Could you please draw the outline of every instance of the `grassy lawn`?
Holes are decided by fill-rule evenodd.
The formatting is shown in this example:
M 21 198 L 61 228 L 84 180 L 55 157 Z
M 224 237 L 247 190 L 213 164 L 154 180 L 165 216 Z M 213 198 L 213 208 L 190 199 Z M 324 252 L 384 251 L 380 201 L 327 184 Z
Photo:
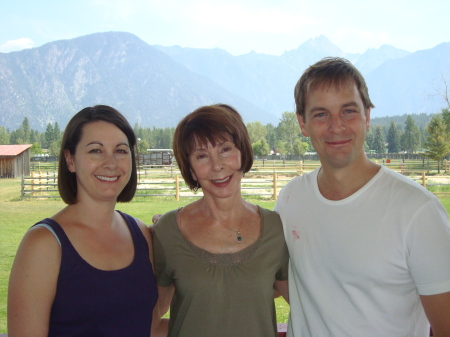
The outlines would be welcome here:
M 6 333 L 6 309 L 8 280 L 11 267 L 17 248 L 25 232 L 31 225 L 44 218 L 52 215 L 65 206 L 61 200 L 54 200 L 48 199 L 39 200 L 37 199 L 20 201 L 20 179 L 0 179 L 0 293 L 0 333 Z M 123 211 L 143 220 L 146 223 L 151 223 L 151 217 L 156 213 L 164 213 L 168 211 L 185 205 L 196 199 L 183 198 L 178 203 L 174 198 L 156 197 L 141 198 L 134 199 L 131 203 L 122 204 L 118 204 L 117 209 Z M 276 299 L 277 317 L 277 322 L 287 322 L 289 310 L 288 304 L 282 299 Z M 248 200 L 269 209 L 273 209 L 275 201 L 253 200 Z

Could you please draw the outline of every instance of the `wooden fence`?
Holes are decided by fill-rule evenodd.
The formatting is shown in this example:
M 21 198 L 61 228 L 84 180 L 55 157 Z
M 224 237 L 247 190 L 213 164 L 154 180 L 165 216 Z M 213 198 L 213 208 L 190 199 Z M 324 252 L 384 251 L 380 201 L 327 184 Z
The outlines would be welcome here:
M 288 181 L 294 177 L 318 168 L 319 163 L 306 163 L 292 162 L 278 163 L 256 162 L 251 169 L 243 178 L 241 184 L 242 195 L 276 200 L 280 191 Z M 178 169 L 172 165 L 167 166 L 154 167 L 152 168 L 143 166 L 138 169 L 138 185 L 135 197 L 170 197 L 178 200 L 185 197 L 202 197 L 202 191 L 194 192 L 189 189 L 181 177 Z M 54 166 L 48 170 L 33 171 L 30 177 L 22 177 L 21 198 L 59 198 L 57 187 L 57 170 Z M 386 166 L 407 176 L 437 194 L 441 195 L 450 194 L 444 186 L 450 185 L 450 175 L 427 175 L 430 170 L 402 163 L 385 163 Z M 446 167 L 447 172 L 450 172 L 450 167 Z

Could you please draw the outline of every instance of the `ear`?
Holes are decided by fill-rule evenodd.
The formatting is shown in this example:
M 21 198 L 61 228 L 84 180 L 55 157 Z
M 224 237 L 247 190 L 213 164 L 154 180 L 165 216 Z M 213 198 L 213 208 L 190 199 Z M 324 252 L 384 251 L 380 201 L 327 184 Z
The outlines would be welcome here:
M 370 116 L 371 108 L 368 108 L 366 111 L 365 118 L 366 116 L 366 131 L 368 131 L 370 127 Z
M 71 151 L 67 150 L 68 149 L 64 150 L 64 156 L 66 161 L 67 167 L 68 170 L 73 173 L 77 171 L 76 170 L 73 156 L 70 152 Z
M 307 130 L 306 125 L 303 118 L 300 114 L 296 113 L 296 116 L 300 127 L 302 132 L 302 135 L 305 137 L 309 137 L 308 131 Z

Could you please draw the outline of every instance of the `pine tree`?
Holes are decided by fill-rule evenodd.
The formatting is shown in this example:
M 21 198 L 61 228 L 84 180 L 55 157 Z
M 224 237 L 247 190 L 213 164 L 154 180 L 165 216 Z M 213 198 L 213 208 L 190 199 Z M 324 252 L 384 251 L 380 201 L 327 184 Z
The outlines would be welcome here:
M 427 130 L 429 135 L 424 145 L 425 150 L 424 155 L 429 158 L 438 162 L 438 173 L 440 173 L 440 164 L 442 160 L 446 155 L 450 154 L 450 134 L 447 132 L 445 123 L 441 114 L 433 116 L 431 120 L 427 126 Z
M 419 130 L 415 122 L 411 116 L 408 116 L 405 122 L 405 130 L 401 138 L 401 149 L 409 153 L 414 153 L 419 149 L 421 142 L 421 135 Z
M 367 131 L 366 136 L 366 142 L 368 150 L 373 150 L 374 148 L 374 136 L 373 129 L 372 127 Z
M 0 127 L 0 145 L 9 145 L 10 143 L 10 135 L 8 131 L 5 127 L 1 126 Z
M 27 117 L 25 117 L 22 123 L 22 125 L 21 127 L 23 131 L 23 138 L 24 143 L 29 144 L 31 141 L 31 136 L 32 130 L 30 126 L 29 121 Z
M 47 125 L 45 133 L 45 144 L 43 144 L 44 149 L 45 148 L 49 148 L 51 143 L 55 140 L 53 136 L 54 136 L 53 127 L 51 123 L 49 122 Z
M 139 140 L 141 138 L 138 138 L 138 146 L 138 150 L 140 154 L 147 154 L 147 149 L 149 149 L 149 145 L 147 141 L 144 139 Z
M 446 131 L 450 133 L 450 108 L 445 108 L 441 110 L 442 114 L 443 120 L 446 126 Z
M 53 129 L 53 141 L 60 142 L 61 140 L 62 135 L 58 124 L 59 123 L 55 122 L 55 125 Z
M 394 121 L 391 121 L 387 136 L 388 150 L 389 153 L 399 153 L 400 151 L 400 134 L 398 130 Z
M 277 129 L 270 123 L 266 125 L 266 140 L 268 143 L 271 150 L 275 149 L 277 140 L 279 139 L 279 136 L 277 134 Z
M 384 134 L 381 126 L 378 125 L 375 130 L 374 142 L 373 147 L 373 151 L 374 149 L 376 153 L 382 154 L 386 153 L 386 149 L 385 140 Z

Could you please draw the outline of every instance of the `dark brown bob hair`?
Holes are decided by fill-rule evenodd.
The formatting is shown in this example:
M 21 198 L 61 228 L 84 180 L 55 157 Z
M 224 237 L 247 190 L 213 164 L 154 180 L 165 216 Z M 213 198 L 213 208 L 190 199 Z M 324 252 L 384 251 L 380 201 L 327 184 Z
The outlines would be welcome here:
M 58 178 L 58 187 L 60 195 L 64 202 L 69 205 L 77 203 L 77 186 L 76 173 L 71 173 L 68 168 L 64 153 L 67 149 L 71 155 L 75 155 L 76 148 L 82 136 L 83 127 L 88 124 L 99 121 L 109 122 L 119 128 L 126 136 L 128 140 L 131 152 L 132 160 L 132 170 L 130 180 L 119 195 L 117 201 L 120 202 L 126 202 L 131 201 L 134 196 L 137 185 L 137 174 L 135 157 L 136 143 L 136 137 L 133 130 L 123 115 L 115 109 L 109 106 L 103 105 L 96 105 L 98 106 L 84 108 L 72 117 L 65 129 L 61 145 L 59 157 Z
M 194 149 L 196 144 L 206 144 L 209 142 L 214 146 L 220 141 L 231 140 L 240 151 L 242 164 L 241 170 L 244 174 L 249 171 L 253 164 L 253 151 L 247 129 L 240 114 L 231 106 L 224 104 L 217 104 L 201 107 L 189 114 L 180 121 L 176 128 L 173 139 L 173 148 L 177 163 L 184 180 L 191 190 L 198 189 L 197 181 L 193 179 L 190 166 L 189 157 Z
M 294 95 L 296 106 L 296 113 L 305 118 L 305 113 L 306 97 L 307 93 L 314 89 L 322 87 L 339 87 L 354 82 L 359 92 L 365 109 L 373 108 L 375 107 L 369 98 L 368 88 L 364 79 L 360 72 L 355 68 L 351 62 L 346 59 L 337 57 L 328 57 L 321 60 L 307 68 L 298 81 L 294 90 Z

